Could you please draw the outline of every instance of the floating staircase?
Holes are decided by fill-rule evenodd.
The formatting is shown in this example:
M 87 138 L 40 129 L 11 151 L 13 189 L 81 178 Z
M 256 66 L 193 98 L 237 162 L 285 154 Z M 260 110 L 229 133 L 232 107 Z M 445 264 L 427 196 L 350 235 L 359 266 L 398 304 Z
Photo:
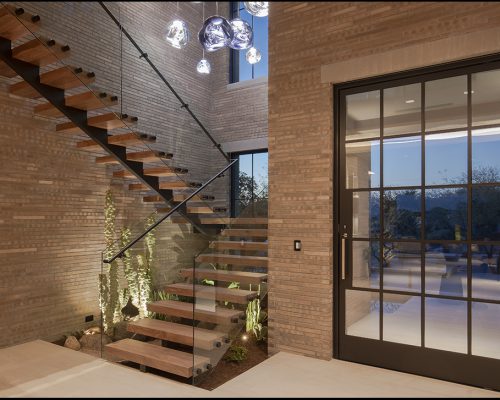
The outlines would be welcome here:
M 187 169 L 165 165 L 165 160 L 173 159 L 174 155 L 166 151 L 153 150 L 149 146 L 156 142 L 156 136 L 143 132 L 137 132 L 134 128 L 140 118 L 111 111 L 111 108 L 119 103 L 119 97 L 104 90 L 90 90 L 87 85 L 95 82 L 97 78 L 95 73 L 70 64 L 62 64 L 61 60 L 71 58 L 71 48 L 69 44 L 59 42 L 53 38 L 41 36 L 35 37 L 32 32 L 38 31 L 42 23 L 41 18 L 10 5 L 0 6 L 0 75 L 10 78 L 23 80 L 10 84 L 9 94 L 39 101 L 34 107 L 34 114 L 41 117 L 54 119 L 56 132 L 64 134 L 86 134 L 89 139 L 78 142 L 76 147 L 83 150 L 102 151 L 106 154 L 96 158 L 96 163 L 106 165 L 117 165 L 122 168 L 114 176 L 138 181 L 129 186 L 129 190 L 138 190 L 151 192 L 150 196 L 157 196 L 161 203 L 174 206 L 181 201 L 175 195 L 174 191 L 192 190 L 199 187 L 200 183 L 186 182 L 181 177 L 188 173 Z M 178 213 L 195 226 L 201 227 L 198 216 L 201 210 L 180 209 Z M 214 210 L 205 204 L 204 213 L 213 214 Z M 79 93 L 71 93 L 73 89 L 84 90 Z M 146 150 L 138 150 L 134 148 L 142 145 Z M 86 113 L 91 111 L 99 114 L 90 116 Z M 119 129 L 129 132 L 113 133 Z M 169 181 L 161 181 L 165 177 L 169 177 Z M 17 39 L 23 39 L 23 43 L 18 43 Z M 53 68 L 46 72 L 46 66 Z
M 237 228 L 229 228 L 221 232 L 220 239 L 211 242 L 208 250 L 218 251 L 197 255 L 195 268 L 184 268 L 179 271 L 179 278 L 186 281 L 166 285 L 164 291 L 171 296 L 177 296 L 178 300 L 165 300 L 150 302 L 147 306 L 150 316 L 128 324 L 128 331 L 161 341 L 163 347 L 148 342 L 144 343 L 131 339 L 122 340 L 105 346 L 109 353 L 122 359 L 155 368 L 187 378 L 198 377 L 209 372 L 217 363 L 231 341 L 230 332 L 237 332 L 242 329 L 242 324 L 248 303 L 259 297 L 263 299 L 266 291 L 257 289 L 267 282 L 267 230 L 262 228 L 251 229 L 240 223 L 244 220 L 252 226 L 263 226 L 267 219 L 238 218 L 232 220 L 238 222 Z M 259 255 L 227 254 L 223 252 L 242 252 L 258 252 Z M 193 352 L 195 356 L 194 367 L 186 362 L 187 357 L 193 357 Z M 238 283 L 236 288 L 228 288 L 228 283 Z M 153 316 L 162 316 L 168 320 L 153 319 Z M 227 266 L 220 269 L 219 263 L 223 263 Z M 181 352 L 177 349 L 179 345 L 184 346 Z M 252 270 L 240 270 L 247 267 Z
M 267 228 L 267 218 L 242 218 L 210 217 L 210 214 L 227 212 L 226 208 L 213 205 L 214 196 L 200 194 L 193 197 L 184 209 L 170 219 L 174 223 L 215 228 L 224 225 L 228 226 L 210 245 L 207 253 L 199 254 L 195 260 L 195 267 L 187 266 L 179 271 L 179 282 L 166 285 L 164 289 L 171 299 L 151 302 L 147 305 L 149 317 L 127 323 L 130 334 L 146 336 L 150 341 L 125 339 L 106 345 L 107 354 L 186 378 L 199 376 L 210 371 L 220 358 L 221 351 L 230 346 L 230 332 L 240 329 L 248 303 L 267 294 L 261 287 L 267 283 Z M 104 90 L 72 93 L 72 89 L 85 90 L 97 80 L 96 73 L 71 65 L 60 65 L 60 60 L 71 57 L 71 46 L 48 37 L 34 37 L 32 33 L 40 29 L 41 17 L 25 12 L 22 8 L 0 5 L 0 75 L 9 79 L 23 79 L 10 85 L 9 94 L 39 101 L 34 107 L 34 114 L 39 117 L 55 119 L 55 132 L 63 134 L 86 134 L 89 138 L 76 142 L 76 148 L 87 151 L 103 151 L 104 155 L 97 156 L 95 162 L 104 165 L 113 164 L 120 167 L 112 173 L 115 178 L 124 179 L 130 190 L 149 191 L 143 197 L 144 203 L 157 203 L 162 211 L 167 211 L 186 199 L 191 191 L 199 187 L 201 183 L 180 179 L 189 172 L 185 168 L 165 165 L 164 160 L 171 160 L 175 156 L 167 151 L 153 150 L 148 146 L 156 143 L 156 136 L 135 130 L 139 117 L 109 111 L 120 102 L 117 96 Z M 140 145 L 146 146 L 147 150 L 137 150 Z M 17 39 L 23 39 L 23 43 L 17 44 Z M 55 67 L 45 71 L 47 66 Z

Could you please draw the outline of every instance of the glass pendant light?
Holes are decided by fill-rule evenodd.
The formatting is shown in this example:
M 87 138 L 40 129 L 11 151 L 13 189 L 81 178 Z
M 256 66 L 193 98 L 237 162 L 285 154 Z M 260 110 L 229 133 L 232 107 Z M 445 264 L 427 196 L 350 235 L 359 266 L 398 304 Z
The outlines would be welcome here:
M 251 47 L 246 53 L 246 57 L 245 57 L 248 63 L 253 64 L 254 64 L 258 63 L 261 59 L 261 54 L 259 50 L 254 47 Z
M 252 27 L 245 21 L 239 18 L 234 18 L 230 23 L 233 33 L 233 39 L 229 45 L 229 47 L 235 50 L 242 50 L 250 48 L 253 44 L 253 40 L 254 36 Z
M 231 26 L 227 20 L 223 17 L 216 15 L 208 18 L 204 23 L 199 33 L 199 40 L 206 51 L 213 52 L 225 47 L 229 45 L 233 38 L 233 32 Z
M 250 47 L 246 53 L 245 57 L 247 62 L 252 65 L 258 63 L 261 59 L 261 55 L 260 51 L 256 48 L 252 46 L 253 47 Z M 254 20 L 254 16 L 252 15 L 251 19 L 252 31 L 253 31 Z M 253 67 L 252 70 L 253 71 Z M 253 76 L 253 72 L 252 73 Z
M 269 8 L 269 2 L 244 2 L 244 6 L 248 13 L 249 13 L 254 16 L 259 17 L 263 17 L 268 16 Z
M 165 32 L 165 40 L 173 47 L 179 49 L 185 48 L 189 40 L 189 30 L 187 24 L 182 19 L 175 18 L 168 23 Z M 179 2 L 177 2 L 177 10 L 176 14 L 178 14 L 179 8 Z
M 211 70 L 211 66 L 209 62 L 205 57 L 205 49 L 203 46 L 202 54 L 202 58 L 197 64 L 197 72 L 200 74 L 210 74 Z M 204 3 L 202 6 L 202 20 L 206 19 L 205 18 L 204 9 Z
M 218 2 L 216 2 L 216 15 L 210 17 L 205 20 L 198 34 L 199 40 L 205 50 L 209 52 L 214 52 L 229 45 L 233 39 L 234 34 L 231 26 L 227 19 L 218 15 Z
M 208 60 L 204 58 L 203 58 L 198 62 L 197 67 L 197 72 L 201 74 L 210 74 L 211 70 L 211 66 Z

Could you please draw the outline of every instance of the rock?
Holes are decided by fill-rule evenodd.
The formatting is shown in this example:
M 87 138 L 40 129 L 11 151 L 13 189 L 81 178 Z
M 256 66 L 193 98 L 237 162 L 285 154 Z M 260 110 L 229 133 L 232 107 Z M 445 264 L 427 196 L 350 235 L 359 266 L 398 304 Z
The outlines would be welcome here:
M 83 335 L 80 340 L 79 342 L 82 348 L 98 351 L 101 349 L 101 339 L 102 341 L 102 346 L 104 346 L 112 342 L 111 338 L 109 336 L 100 334 L 90 334 L 88 335 Z
M 101 328 L 98 326 L 93 326 L 95 327 L 91 327 L 84 331 L 85 336 L 86 335 L 93 334 L 97 334 L 101 333 Z
M 69 336 L 65 341 L 64 346 L 73 350 L 78 351 L 81 349 L 81 345 L 78 340 L 75 336 Z

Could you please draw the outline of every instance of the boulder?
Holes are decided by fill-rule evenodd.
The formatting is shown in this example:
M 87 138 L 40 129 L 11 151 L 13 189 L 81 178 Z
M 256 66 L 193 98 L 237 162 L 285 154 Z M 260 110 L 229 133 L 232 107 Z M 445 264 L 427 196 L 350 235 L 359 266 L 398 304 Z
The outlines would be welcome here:
M 101 339 L 102 341 L 102 346 L 104 346 L 112 342 L 111 338 L 109 336 L 100 334 L 90 334 L 86 335 L 83 335 L 80 340 L 79 342 L 82 348 L 87 349 L 98 351 L 101 349 Z
M 68 336 L 65 341 L 64 346 L 73 350 L 78 351 L 81 349 L 81 345 L 78 340 L 75 336 Z
M 85 335 L 92 334 L 97 334 L 101 333 L 101 328 L 98 326 L 93 326 L 95 327 L 91 327 L 85 330 L 84 333 Z

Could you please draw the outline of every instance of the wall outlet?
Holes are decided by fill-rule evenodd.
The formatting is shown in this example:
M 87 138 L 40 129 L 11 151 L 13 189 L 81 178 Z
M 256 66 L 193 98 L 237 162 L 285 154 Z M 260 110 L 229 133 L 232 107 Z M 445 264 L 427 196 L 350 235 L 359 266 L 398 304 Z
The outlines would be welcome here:
M 89 315 L 85 317 L 85 322 L 90 322 L 94 320 L 94 316 L 93 315 Z
M 294 251 L 301 251 L 302 246 L 301 245 L 301 241 L 299 240 L 294 240 Z

